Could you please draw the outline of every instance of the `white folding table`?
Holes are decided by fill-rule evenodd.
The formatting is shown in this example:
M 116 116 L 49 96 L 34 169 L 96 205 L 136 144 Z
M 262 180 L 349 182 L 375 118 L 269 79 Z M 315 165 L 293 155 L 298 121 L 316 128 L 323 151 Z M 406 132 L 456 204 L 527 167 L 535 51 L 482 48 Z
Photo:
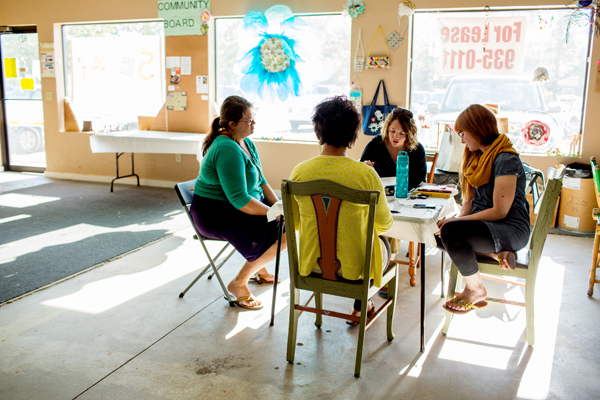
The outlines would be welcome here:
M 96 133 L 90 136 L 90 146 L 93 153 L 116 153 L 116 176 L 111 182 L 111 192 L 113 192 L 113 185 L 115 180 L 135 176 L 137 179 L 137 184 L 139 187 L 139 177 L 134 170 L 134 153 L 175 154 L 195 154 L 199 162 L 202 160 L 202 142 L 207 134 L 176 132 L 148 131 L 132 130 L 130 131 L 125 131 L 102 133 Z M 119 167 L 118 163 L 119 157 L 127 152 L 131 152 L 131 174 L 121 176 L 119 173 Z

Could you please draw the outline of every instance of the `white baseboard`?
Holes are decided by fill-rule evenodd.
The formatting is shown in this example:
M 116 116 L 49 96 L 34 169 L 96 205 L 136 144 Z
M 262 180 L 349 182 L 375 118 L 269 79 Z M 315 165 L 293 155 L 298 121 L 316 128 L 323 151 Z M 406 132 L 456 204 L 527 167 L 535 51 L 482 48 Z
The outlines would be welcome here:
M 57 179 L 72 180 L 94 182 L 100 182 L 110 184 L 113 178 L 114 177 L 66 173 L 52 172 L 46 171 L 44 173 L 45 177 Z M 146 179 L 140 178 L 140 186 L 173 188 L 177 182 Z M 137 179 L 133 176 L 128 178 L 118 179 L 115 184 L 137 185 Z

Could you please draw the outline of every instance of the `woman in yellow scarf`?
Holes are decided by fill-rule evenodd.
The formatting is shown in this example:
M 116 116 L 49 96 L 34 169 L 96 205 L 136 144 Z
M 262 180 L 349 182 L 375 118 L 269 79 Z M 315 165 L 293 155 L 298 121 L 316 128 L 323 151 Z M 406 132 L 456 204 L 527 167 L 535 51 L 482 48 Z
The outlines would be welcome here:
M 511 142 L 505 134 L 499 133 L 496 117 L 488 108 L 474 103 L 463 111 L 456 120 L 454 130 L 465 144 L 460 175 L 463 194 L 463 207 L 458 217 L 441 220 L 437 223 L 441 230 L 437 236 L 438 246 L 447 252 L 465 280 L 465 289 L 460 295 L 443 305 L 445 309 L 456 314 L 464 314 L 473 309 L 485 307 L 487 293 L 478 270 L 476 254 L 481 254 L 497 259 L 502 268 L 514 270 L 516 265 L 516 252 L 527 245 L 530 232 L 529 208 L 525 196 L 526 177 L 522 163 Z

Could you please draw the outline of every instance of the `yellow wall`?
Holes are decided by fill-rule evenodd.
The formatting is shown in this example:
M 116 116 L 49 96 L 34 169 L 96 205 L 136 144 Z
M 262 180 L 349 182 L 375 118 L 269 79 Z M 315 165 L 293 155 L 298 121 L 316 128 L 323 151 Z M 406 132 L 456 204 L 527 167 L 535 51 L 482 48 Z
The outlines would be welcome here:
M 54 24 L 60 23 L 148 19 L 157 18 L 156 0 L 105 0 L 101 2 L 81 0 L 20 0 L 0 2 L 0 25 L 36 25 L 40 42 L 55 42 L 55 47 L 60 45 L 60 38 L 54 37 Z M 88 133 L 59 132 L 59 124 L 56 79 L 44 78 L 41 83 L 45 100 L 47 91 L 53 93 L 53 101 L 44 101 L 44 110 L 48 172 L 57 173 L 109 177 L 114 176 L 114 154 L 93 154 L 90 150 Z M 401 106 L 407 106 L 408 65 L 408 41 L 390 54 L 391 69 L 387 70 L 366 70 L 358 74 L 363 92 L 363 103 L 372 98 L 376 84 L 381 78 L 385 79 L 391 103 Z M 257 142 L 267 179 L 275 189 L 279 188 L 280 179 L 288 176 L 296 163 L 319 154 L 318 145 Z M 243 15 L 252 10 L 264 11 L 272 5 L 287 4 L 295 13 L 324 12 L 339 12 L 346 0 L 260 0 L 211 0 L 211 11 L 214 16 Z M 197 174 L 198 164 L 194 156 L 183 156 L 180 163 L 175 162 L 175 155 L 137 154 L 136 159 L 136 171 L 142 179 L 165 181 L 181 181 L 194 178 Z M 398 26 L 397 9 L 400 0 L 367 0 L 365 14 L 353 20 L 352 33 L 352 58 L 359 30 L 372 33 L 380 23 L 386 32 L 402 29 Z M 595 126 L 600 125 L 600 114 L 596 114 L 600 101 L 599 93 L 595 93 L 595 70 L 590 75 L 587 109 L 584 130 L 585 134 L 580 162 L 588 162 L 591 155 L 600 155 L 600 135 L 596 134 Z M 481 1 L 466 0 L 440 1 L 430 0 L 416 0 L 416 4 L 421 9 L 452 8 L 458 7 L 471 8 L 519 6 L 565 5 L 565 0 L 534 1 L 530 0 Z M 524 161 L 544 171 L 558 163 L 570 163 L 578 160 L 568 158 L 538 157 L 523 157 Z M 370 137 L 362 135 L 349 154 L 357 159 Z M 593 45 L 592 64 L 600 59 L 600 45 L 597 40 Z M 128 171 L 128 156 L 121 166 Z M 409 39 L 408 29 L 405 38 Z

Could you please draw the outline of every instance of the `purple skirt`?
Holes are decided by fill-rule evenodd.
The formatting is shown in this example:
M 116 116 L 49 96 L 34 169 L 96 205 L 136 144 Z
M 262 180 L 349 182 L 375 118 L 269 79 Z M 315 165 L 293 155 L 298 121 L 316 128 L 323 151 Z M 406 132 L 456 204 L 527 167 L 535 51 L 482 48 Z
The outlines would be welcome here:
M 219 239 L 228 241 L 247 261 L 251 262 L 257 259 L 277 241 L 277 220 L 268 222 L 267 217 L 247 214 L 238 210 L 227 201 L 218 200 L 194 195 L 190 210 L 194 223 L 200 234 L 209 239 Z

